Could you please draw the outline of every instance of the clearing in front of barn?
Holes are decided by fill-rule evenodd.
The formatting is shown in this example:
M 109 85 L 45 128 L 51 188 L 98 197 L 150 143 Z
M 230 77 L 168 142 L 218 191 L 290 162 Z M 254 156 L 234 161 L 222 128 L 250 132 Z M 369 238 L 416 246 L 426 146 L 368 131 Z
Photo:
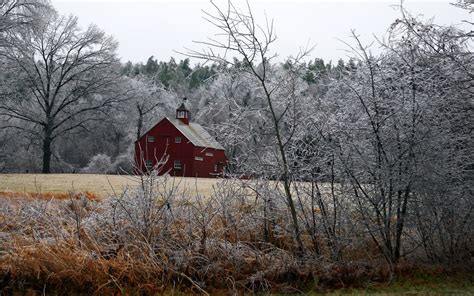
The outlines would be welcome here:
M 119 195 L 127 188 L 133 188 L 140 184 L 141 181 L 140 176 L 126 175 L 77 174 L 0 174 L 0 194 L 9 194 L 16 193 L 46 196 L 59 197 L 72 192 L 87 192 L 91 195 L 100 197 L 104 197 L 115 194 Z M 178 188 L 187 190 L 198 194 L 207 196 L 211 194 L 212 188 L 220 179 L 173 177 L 168 179 L 169 185 L 177 185 Z

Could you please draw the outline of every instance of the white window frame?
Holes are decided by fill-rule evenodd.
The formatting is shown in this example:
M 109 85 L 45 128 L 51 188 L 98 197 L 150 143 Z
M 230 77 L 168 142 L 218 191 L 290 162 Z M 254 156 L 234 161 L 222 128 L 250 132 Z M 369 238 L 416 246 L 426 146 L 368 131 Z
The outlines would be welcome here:
M 211 157 L 213 157 L 214 156 L 213 152 L 206 152 L 205 155 Z
M 182 141 L 181 137 L 175 137 L 175 142 L 176 144 L 180 144 L 182 142 L 181 139 Z
M 155 138 L 154 136 L 147 136 L 147 142 L 152 143 L 154 143 L 156 139 Z
M 152 168 L 153 166 L 153 161 L 149 159 L 146 159 L 145 162 L 145 167 L 148 168 Z
M 182 161 L 180 160 L 174 160 L 173 166 L 175 170 L 181 170 L 183 166 Z
M 196 161 L 203 161 L 204 160 L 203 157 L 197 156 L 194 158 Z

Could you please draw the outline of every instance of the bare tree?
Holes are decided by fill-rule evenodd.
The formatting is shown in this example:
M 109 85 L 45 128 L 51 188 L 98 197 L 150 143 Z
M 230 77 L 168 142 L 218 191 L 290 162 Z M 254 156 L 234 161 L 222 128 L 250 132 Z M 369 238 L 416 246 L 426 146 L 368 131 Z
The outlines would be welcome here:
M 293 83 L 298 75 L 297 70 L 300 59 L 310 51 L 305 50 L 289 63 L 285 76 L 270 75 L 272 71 L 271 62 L 275 55 L 270 54 L 270 47 L 276 39 L 272 22 L 267 21 L 264 27 L 258 25 L 254 18 L 251 9 L 247 2 L 247 9 L 242 11 L 229 1 L 225 11 L 213 3 L 216 14 L 206 13 L 206 17 L 209 22 L 219 29 L 222 40 L 212 39 L 206 42 L 197 42 L 209 48 L 201 52 L 191 50 L 188 55 L 197 58 L 214 61 L 226 65 L 234 65 L 237 61 L 233 55 L 239 56 L 243 60 L 240 70 L 252 77 L 259 89 L 266 104 L 264 111 L 268 112 L 271 125 L 271 133 L 274 137 L 276 150 L 276 157 L 278 172 L 276 178 L 283 183 L 284 194 L 292 219 L 292 224 L 294 236 L 300 255 L 304 252 L 298 219 L 298 215 L 291 188 L 292 182 L 286 145 L 293 132 L 288 132 L 290 136 L 285 139 L 283 118 L 289 114 L 290 110 L 295 110 L 295 95 Z M 289 129 L 295 129 L 297 125 L 295 120 Z
M 467 114 L 472 108 L 468 98 L 472 98 L 471 83 L 472 68 L 469 62 L 472 58 L 465 38 L 453 39 L 451 33 L 458 31 L 453 28 L 439 28 L 421 23 L 406 16 L 403 20 L 397 20 L 390 29 L 384 53 L 373 57 L 354 32 L 355 45 L 353 50 L 358 60 L 357 68 L 331 86 L 328 95 L 330 99 L 327 116 L 334 116 L 338 120 L 331 123 L 326 132 L 333 135 L 332 149 L 352 189 L 353 210 L 357 212 L 358 223 L 364 228 L 369 239 L 380 251 L 390 265 L 396 264 L 400 259 L 423 245 L 433 251 L 438 243 L 432 243 L 436 231 L 441 233 L 436 240 L 446 247 L 445 255 L 461 249 L 460 232 L 468 236 L 464 222 L 470 220 L 472 205 L 467 200 L 470 174 L 469 167 L 472 163 L 467 156 L 472 154 L 471 131 L 472 121 Z M 452 214 L 455 207 L 458 211 L 459 219 Z M 419 231 L 421 238 L 412 236 L 415 231 Z M 419 229 L 414 228 L 415 223 L 420 225 Z M 451 227 L 451 234 L 446 228 Z
M 171 112 L 176 100 L 175 95 L 172 91 L 166 89 L 161 85 L 143 76 L 137 76 L 129 81 L 130 87 L 129 96 L 133 105 L 133 109 L 131 112 L 136 113 L 137 117 L 135 126 L 136 140 L 138 140 L 142 134 L 144 126 L 146 127 L 147 116 L 152 114 L 159 110 L 164 114 L 159 114 L 161 115 Z
M 31 26 L 37 19 L 39 15 L 41 10 L 49 10 L 50 8 L 47 1 L 37 0 L 0 0 L 0 32 L 5 32 L 13 29 L 20 26 Z M 1 45 L 1 39 L 2 40 L 0 35 L 0 47 Z
M 471 1 L 473 0 L 457 0 L 456 3 L 452 3 L 452 5 L 453 5 L 460 8 L 468 10 L 470 14 L 471 13 L 474 12 L 474 3 Z M 474 23 L 468 21 L 464 21 L 470 23 L 471 25 L 474 24 Z M 472 35 L 472 32 L 471 33 Z
M 430 22 L 422 22 L 402 9 L 402 19 L 396 21 L 392 26 L 390 32 L 391 37 L 385 45 L 386 49 L 400 59 L 406 68 L 410 68 L 411 87 L 416 89 L 417 93 L 428 97 L 419 112 L 423 131 L 427 136 L 423 143 L 423 153 L 417 156 L 416 165 L 423 175 L 423 182 L 414 183 L 413 194 L 416 198 L 412 206 L 419 236 L 418 244 L 422 246 L 429 259 L 444 262 L 461 262 L 470 251 L 472 233 L 467 225 L 472 223 L 472 210 L 474 205 L 468 196 L 472 196 L 473 176 L 473 146 L 472 131 L 474 124 L 471 114 L 473 110 L 472 99 L 473 94 L 472 85 L 474 78 L 473 74 L 472 31 L 464 31 L 452 26 L 439 26 Z M 473 5 L 466 2 L 463 8 L 467 9 Z M 467 22 L 471 27 L 472 23 Z
M 211 83 L 201 90 L 201 99 L 199 105 L 199 111 L 195 118 L 213 131 L 216 138 L 226 149 L 226 154 L 233 160 L 226 168 L 230 173 L 257 176 L 261 176 L 263 171 L 268 170 L 267 156 L 269 148 L 272 142 L 268 128 L 268 114 L 265 110 L 265 102 L 254 82 L 248 75 L 244 75 L 237 69 L 219 73 Z
M 111 88 L 119 79 L 116 69 L 117 60 L 115 54 L 117 43 L 110 37 L 96 27 L 91 25 L 86 31 L 81 31 L 78 25 L 77 17 L 65 17 L 47 13 L 44 17 L 43 22 L 36 28 L 23 28 L 7 33 L 6 42 L 8 49 L 0 51 L 1 57 L 6 60 L 9 68 L 17 74 L 14 84 L 17 88 L 16 94 L 11 94 L 0 104 L 0 115 L 10 121 L 14 119 L 24 122 L 27 126 L 11 125 L 16 128 L 35 132 L 42 137 L 43 164 L 42 173 L 49 173 L 51 169 L 52 144 L 57 137 L 80 128 L 85 128 L 87 123 L 96 119 L 96 115 L 102 112 L 107 108 L 120 101 L 122 97 Z

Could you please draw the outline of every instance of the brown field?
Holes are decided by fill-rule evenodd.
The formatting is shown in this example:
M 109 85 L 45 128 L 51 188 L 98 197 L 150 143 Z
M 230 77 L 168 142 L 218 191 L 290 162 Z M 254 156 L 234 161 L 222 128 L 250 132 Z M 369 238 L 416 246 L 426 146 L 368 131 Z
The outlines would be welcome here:
M 55 195 L 71 192 L 89 192 L 100 197 L 104 197 L 113 194 L 120 194 L 126 188 L 137 186 L 140 182 L 140 177 L 136 176 L 122 175 L 77 174 L 0 174 L 0 192 L 5 192 L 43 194 L 48 193 Z M 219 182 L 219 179 L 197 178 L 171 177 L 168 181 L 170 185 L 175 184 L 181 189 L 185 189 L 195 194 L 208 195 L 212 192 L 212 186 Z
M 332 295 L 351 294 L 445 295 L 449 294 L 474 295 L 473 273 L 435 266 L 427 266 L 403 262 L 394 268 L 394 282 L 388 268 L 381 260 L 374 245 L 358 242 L 347 248 L 344 257 L 346 261 L 328 262 L 310 256 L 296 259 L 290 232 L 282 231 L 289 222 L 287 212 L 276 209 L 274 222 L 280 230 L 267 238 L 263 237 L 264 218 L 255 198 L 248 202 L 248 187 L 238 191 L 232 186 L 237 179 L 226 179 L 226 194 L 184 203 L 178 202 L 172 205 L 172 212 L 159 198 L 152 204 L 149 213 L 154 222 L 144 229 L 142 221 L 151 217 L 143 215 L 144 203 L 129 203 L 140 196 L 126 195 L 117 209 L 104 198 L 95 203 L 88 200 L 119 193 L 128 187 L 138 186 L 140 179 L 135 176 L 76 174 L 0 174 L 0 291 L 15 295 L 65 294 L 70 295 L 150 295 L 167 294 L 186 295 L 209 294 L 304 293 L 312 295 L 328 292 Z M 210 196 L 219 179 L 169 178 L 167 185 L 175 184 L 180 189 L 186 189 L 188 194 Z M 310 239 L 306 236 L 304 241 L 310 253 Z M 254 185 L 260 180 L 249 180 L 245 185 Z M 272 186 L 278 186 L 278 182 L 269 181 Z M 266 194 L 275 194 L 274 187 Z M 78 192 L 86 193 L 87 201 Z M 80 195 L 81 200 L 69 200 Z M 255 274 L 263 275 L 256 279 Z

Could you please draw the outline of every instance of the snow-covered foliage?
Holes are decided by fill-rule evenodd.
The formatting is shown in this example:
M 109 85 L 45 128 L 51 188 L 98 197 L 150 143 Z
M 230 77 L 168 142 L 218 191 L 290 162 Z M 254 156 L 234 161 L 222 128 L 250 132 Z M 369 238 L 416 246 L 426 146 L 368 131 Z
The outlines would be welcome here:
M 111 157 L 105 154 L 98 154 L 94 156 L 93 156 L 87 166 L 81 170 L 81 172 L 86 173 L 91 173 L 102 174 L 111 173 L 115 171 L 115 166 L 113 162 L 112 161 Z

